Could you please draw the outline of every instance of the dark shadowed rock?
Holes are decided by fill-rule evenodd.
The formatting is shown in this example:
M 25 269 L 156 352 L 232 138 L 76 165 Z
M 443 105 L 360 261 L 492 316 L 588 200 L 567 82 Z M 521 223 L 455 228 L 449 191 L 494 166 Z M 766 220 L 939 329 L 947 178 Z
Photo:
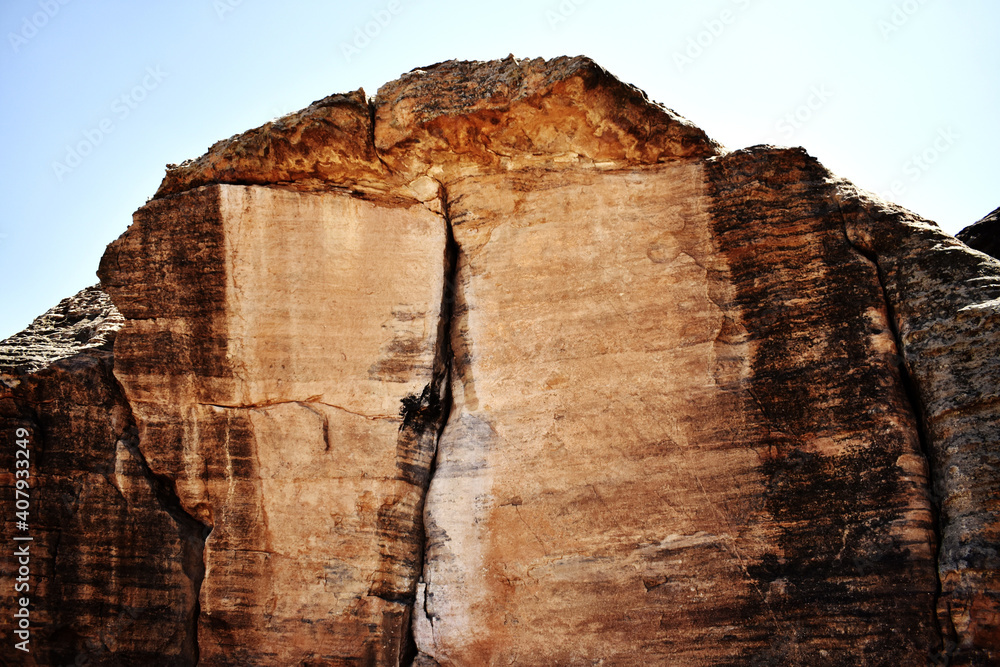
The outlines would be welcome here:
M 1000 258 L 1000 207 L 978 222 L 964 229 L 957 234 L 957 238 L 972 248 L 986 253 L 996 258 Z

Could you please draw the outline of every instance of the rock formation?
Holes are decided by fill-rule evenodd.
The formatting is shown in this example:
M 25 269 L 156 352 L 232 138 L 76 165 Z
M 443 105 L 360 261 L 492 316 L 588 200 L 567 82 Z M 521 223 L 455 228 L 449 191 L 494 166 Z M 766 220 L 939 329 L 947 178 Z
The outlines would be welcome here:
M 30 374 L 44 369 L 56 361 L 90 350 L 111 351 L 115 335 L 124 323 L 123 318 L 98 284 L 63 300 L 56 306 L 37 318 L 23 331 L 0 343 L 0 371 L 9 374 Z
M 9 550 L 4 570 L 2 608 L 4 623 L 3 665 L 125 664 L 194 664 L 197 640 L 190 623 L 197 609 L 197 584 L 201 577 L 203 534 L 179 507 L 169 481 L 152 475 L 138 445 L 133 415 L 113 376 L 113 358 L 109 348 L 123 320 L 102 290 L 89 287 L 36 319 L 28 329 L 0 345 L 0 419 L 3 423 L 4 478 L 0 493 Z M 23 596 L 31 601 L 29 652 L 17 651 L 12 630 L 17 599 Z M 17 525 L 15 488 L 15 470 L 28 470 L 27 501 L 28 527 Z M 27 565 L 13 555 L 28 547 Z M 18 576 L 19 563 L 29 568 L 30 576 Z M 30 536 L 30 541 L 12 542 L 14 536 Z M 15 466 L 15 461 L 28 461 L 28 467 Z M 22 450 L 16 440 L 28 441 Z M 26 450 L 27 458 L 14 454 Z
M 1000 207 L 978 222 L 964 229 L 958 233 L 957 238 L 976 250 L 987 253 L 995 258 L 1000 258 Z
M 125 318 L 113 351 L 68 349 L 60 362 L 11 368 L 0 399 L 7 438 L 20 426 L 34 434 L 36 495 L 63 506 L 38 505 L 39 634 L 52 660 L 221 665 L 540 665 L 563 664 L 769 665 L 994 664 L 1000 659 L 997 495 L 1000 484 L 1000 262 L 974 252 L 927 221 L 839 180 L 803 151 L 765 146 L 729 152 L 682 118 L 584 58 L 447 63 L 408 73 L 368 100 L 362 91 L 336 96 L 214 146 L 201 158 L 170 168 L 159 190 L 100 262 L 101 284 Z M 79 609 L 53 603 L 55 586 L 61 590 Z M 12 475 L 3 488 L 4 508 L 13 505 Z

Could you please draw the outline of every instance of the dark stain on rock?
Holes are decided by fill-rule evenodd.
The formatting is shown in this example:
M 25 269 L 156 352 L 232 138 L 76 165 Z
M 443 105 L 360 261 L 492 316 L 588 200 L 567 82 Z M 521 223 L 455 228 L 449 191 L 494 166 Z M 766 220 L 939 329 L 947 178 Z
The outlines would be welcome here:
M 736 294 L 726 314 L 742 322 L 755 349 L 750 376 L 735 387 L 746 399 L 747 445 L 759 452 L 765 489 L 766 524 L 773 526 L 772 551 L 746 568 L 756 595 L 744 602 L 744 623 L 773 628 L 769 636 L 744 639 L 738 664 L 908 664 L 925 660 L 941 646 L 933 614 L 936 581 L 933 558 L 918 555 L 892 531 L 904 518 L 912 499 L 926 492 L 909 484 L 896 464 L 908 441 L 898 424 L 917 429 L 897 365 L 869 342 L 878 331 L 869 316 L 885 306 L 875 268 L 854 252 L 847 241 L 825 169 L 803 151 L 757 147 L 708 162 L 715 242 L 726 258 Z M 932 553 L 928 544 L 919 544 L 922 554 Z
M 368 377 L 373 380 L 381 382 L 395 382 L 404 383 L 413 377 L 414 373 L 429 369 L 428 362 L 423 359 L 427 353 L 426 340 L 410 332 L 400 332 L 389 341 L 381 351 L 380 359 L 371 366 L 368 371 Z M 406 319 L 404 314 L 398 321 L 406 322 L 413 318 Z

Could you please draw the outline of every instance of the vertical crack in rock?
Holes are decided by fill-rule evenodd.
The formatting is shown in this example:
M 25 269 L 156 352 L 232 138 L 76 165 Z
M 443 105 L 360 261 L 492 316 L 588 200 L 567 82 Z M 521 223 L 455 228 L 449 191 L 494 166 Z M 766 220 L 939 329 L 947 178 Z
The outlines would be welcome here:
M 936 466 L 925 423 L 925 412 L 917 386 L 904 353 L 904 342 L 900 334 L 896 309 L 889 297 L 886 278 L 875 254 L 861 247 L 853 242 L 847 228 L 847 220 L 840 206 L 840 202 L 836 201 L 840 214 L 844 236 L 849 247 L 870 263 L 877 279 L 887 316 L 887 320 L 895 345 L 898 356 L 894 363 L 899 373 L 901 382 L 914 422 L 920 449 L 931 471 Z M 942 532 L 940 508 L 940 499 L 936 493 L 933 484 L 929 484 L 927 488 L 933 514 L 932 524 L 935 543 L 931 546 L 935 554 L 935 561 L 939 562 L 942 545 Z M 940 653 L 946 664 L 950 649 L 946 644 L 946 640 L 954 636 L 954 630 L 938 626 L 937 629 L 941 639 Z M 935 566 L 934 571 L 936 585 L 931 612 L 934 616 L 940 600 L 942 589 L 940 571 Z
M 1000 579 L 995 535 L 1000 527 L 996 506 L 1000 454 L 996 438 L 996 425 L 1000 417 L 1000 403 L 996 398 L 1000 366 L 999 358 L 984 351 L 995 349 L 1000 322 L 1000 264 L 985 255 L 972 252 L 934 224 L 896 206 L 873 197 L 843 181 L 835 193 L 844 213 L 848 238 L 877 263 L 887 300 L 893 305 L 893 318 L 912 388 L 916 394 L 930 467 L 930 487 L 937 506 L 937 618 L 946 645 L 938 658 L 956 664 L 994 664 L 1000 631 Z
M 419 559 L 417 572 L 418 578 L 422 579 L 425 559 L 428 549 L 429 536 L 424 521 L 424 508 L 429 488 L 437 470 L 438 456 L 438 446 L 452 410 L 451 373 L 454 362 L 454 352 L 451 345 L 453 323 L 457 298 L 457 283 L 459 247 L 454 236 L 447 189 L 442 185 L 440 196 L 442 215 L 446 228 L 446 240 L 442 302 L 440 312 L 431 396 L 440 396 L 434 435 L 434 447 L 422 486 L 419 521 Z M 402 656 L 399 664 L 406 664 L 412 667 L 423 663 L 421 658 L 427 658 L 418 653 L 415 637 L 415 624 L 412 616 L 407 629 L 406 655 Z M 416 600 L 416 582 L 414 582 L 411 611 L 422 614 L 433 624 L 433 620 L 427 609 L 426 589 L 420 600 Z M 399 431 L 402 436 L 407 420 L 412 418 L 414 411 L 406 409 L 405 402 L 402 409 L 404 422 Z M 424 405 L 420 403 L 417 414 Z
M 135 460 L 142 474 L 148 481 L 155 497 L 163 510 L 175 521 L 186 541 L 183 557 L 182 569 L 192 583 L 194 603 L 190 616 L 189 632 L 185 642 L 185 654 L 192 656 L 192 665 L 197 665 L 199 661 L 198 630 L 200 611 L 200 593 L 205 574 L 204 550 L 206 541 L 212 528 L 200 522 L 184 510 L 178 497 L 173 481 L 152 472 L 138 444 L 138 435 L 133 425 L 120 440 Z
M 937 509 L 937 618 L 946 645 L 937 658 L 957 664 L 993 664 L 1000 631 L 1000 579 L 995 536 L 1000 526 L 996 509 L 996 493 L 1000 455 L 995 434 L 1000 412 L 995 390 L 1000 376 L 1000 359 L 983 351 L 995 349 L 1000 316 L 1000 265 L 985 255 L 972 252 L 930 222 L 841 181 L 834 195 L 840 205 L 849 241 L 876 263 L 885 296 L 891 305 L 899 349 L 909 375 L 907 382 L 916 395 L 930 475 L 930 486 Z
M 31 613 L 38 619 L 37 664 L 141 664 L 145 662 L 193 665 L 198 663 L 198 594 L 202 573 L 202 552 L 207 529 L 182 511 L 171 483 L 154 474 L 138 445 L 139 435 L 134 413 L 113 373 L 114 358 L 110 351 L 92 349 L 59 360 L 34 372 L 16 375 L 14 386 L 0 394 L 0 420 L 29 429 L 34 449 L 37 505 L 32 508 L 32 528 L 36 529 L 38 594 Z M 0 664 L 21 664 L 3 652 Z
M 394 648 L 396 655 L 380 655 L 378 664 L 411 665 L 417 654 L 412 619 L 416 605 L 417 584 L 422 572 L 427 539 L 423 518 L 426 495 L 435 471 L 437 446 L 451 408 L 450 374 L 451 362 L 450 332 L 454 298 L 454 286 L 457 250 L 447 210 L 447 197 L 442 188 L 441 203 L 447 236 L 442 268 L 444 278 L 431 381 L 419 395 L 410 395 L 401 399 L 400 416 L 402 420 L 398 433 L 396 449 L 397 479 L 407 484 L 407 491 L 381 507 L 378 514 L 378 531 L 380 547 L 380 564 L 368 595 L 402 606 L 400 635 Z M 401 617 L 391 613 L 383 623 L 396 622 Z
M 932 454 L 930 450 L 926 430 L 924 426 L 922 404 L 915 384 L 905 358 L 902 354 L 903 342 L 899 331 L 896 310 L 888 297 L 884 273 L 878 263 L 877 257 L 852 243 L 845 229 L 845 237 L 849 246 L 860 255 L 870 262 L 877 278 L 881 294 L 888 317 L 888 324 L 897 349 L 901 353 L 898 362 L 898 367 L 905 392 L 915 419 L 916 429 L 921 449 L 927 459 L 931 460 Z M 931 488 L 931 496 L 936 500 Z

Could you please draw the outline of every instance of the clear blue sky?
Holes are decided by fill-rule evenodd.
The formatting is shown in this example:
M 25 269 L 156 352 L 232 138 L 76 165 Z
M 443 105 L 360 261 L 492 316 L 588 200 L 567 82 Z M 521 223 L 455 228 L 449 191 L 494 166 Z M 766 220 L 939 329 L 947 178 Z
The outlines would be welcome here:
M 1000 41 L 1000 4 L 993 0 L 660 0 L 510 0 L 499 4 L 451 0 L 379 0 L 348 2 L 237 0 L 173 0 L 169 3 L 114 0 L 4 0 L 0 9 L 0 82 L 3 159 L 0 163 L 0 274 L 4 287 L 0 311 L 0 339 L 14 333 L 61 299 L 96 281 L 95 271 L 104 247 L 127 228 L 133 211 L 155 192 L 166 164 L 200 156 L 209 145 L 333 93 L 363 88 L 371 95 L 384 83 L 411 69 L 447 59 L 483 59 L 584 54 L 688 118 L 731 149 L 767 142 L 804 146 L 836 173 L 936 221 L 952 234 L 1000 206 Z M 368 25 L 374 37 L 353 45 L 359 30 L 380 16 L 384 25 Z M 85 155 L 68 155 L 68 149 L 82 144 Z

